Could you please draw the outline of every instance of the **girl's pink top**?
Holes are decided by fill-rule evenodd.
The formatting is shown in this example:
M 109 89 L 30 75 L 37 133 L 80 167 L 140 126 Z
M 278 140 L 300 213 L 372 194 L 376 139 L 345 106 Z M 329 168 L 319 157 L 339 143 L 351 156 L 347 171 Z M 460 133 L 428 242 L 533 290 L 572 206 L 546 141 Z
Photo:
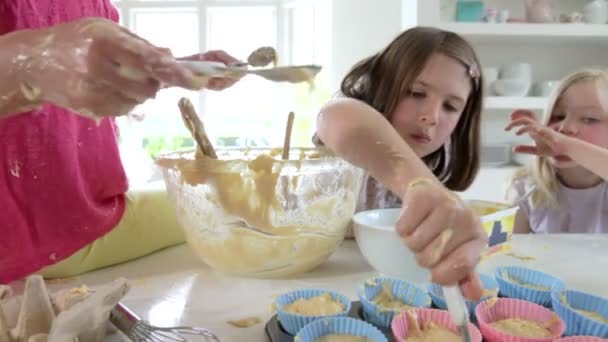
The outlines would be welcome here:
M 68 257 L 75 252 L 108 232 L 118 224 L 124 212 L 125 204 L 124 194 L 127 190 L 127 180 L 119 155 L 116 126 L 111 119 L 104 119 L 99 124 L 51 104 L 46 104 L 39 110 L 0 119 L 0 284 L 21 278 Z M 102 17 L 117 21 L 118 13 L 109 0 L 1 0 L 0 5 L 0 36 L 16 30 L 42 28 L 86 17 Z

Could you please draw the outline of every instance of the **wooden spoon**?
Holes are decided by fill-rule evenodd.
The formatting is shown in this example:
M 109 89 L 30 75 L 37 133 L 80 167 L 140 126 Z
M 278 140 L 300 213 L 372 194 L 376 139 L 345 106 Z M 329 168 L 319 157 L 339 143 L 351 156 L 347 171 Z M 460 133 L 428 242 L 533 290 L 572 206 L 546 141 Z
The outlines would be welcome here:
M 197 144 L 197 150 L 195 156 L 196 159 L 200 159 L 202 156 L 206 156 L 210 158 L 217 159 L 217 155 L 206 133 L 202 122 L 196 112 L 191 102 L 186 98 L 181 98 L 178 103 L 184 123 L 193 136 Z
M 289 177 L 285 176 L 280 180 L 282 180 L 283 196 L 285 198 L 285 202 L 284 209 L 291 210 L 295 210 L 299 206 L 298 201 L 298 196 L 294 194 L 289 192 Z M 294 120 L 295 116 L 294 112 L 290 112 L 288 116 L 283 147 L 282 152 L 282 160 L 289 160 L 290 150 L 290 143 L 293 125 Z
M 289 158 L 290 147 L 290 143 L 293 126 L 293 124 L 295 116 L 294 112 L 290 112 L 288 116 L 288 120 L 287 122 L 282 153 L 282 159 L 284 160 L 288 160 Z

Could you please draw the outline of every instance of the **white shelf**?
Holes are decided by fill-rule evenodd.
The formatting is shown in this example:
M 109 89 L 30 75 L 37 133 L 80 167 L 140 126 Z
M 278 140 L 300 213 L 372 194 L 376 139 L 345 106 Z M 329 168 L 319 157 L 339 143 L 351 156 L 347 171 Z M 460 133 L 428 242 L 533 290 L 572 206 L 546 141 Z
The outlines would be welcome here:
M 506 110 L 517 109 L 544 110 L 547 104 L 547 98 L 541 97 L 518 97 L 496 96 L 492 96 L 484 98 L 484 108 L 497 110 L 504 109 Z
M 442 29 L 452 31 L 460 34 L 472 41 L 478 43 L 490 43 L 499 44 L 510 43 L 527 44 L 531 43 L 538 44 L 593 44 L 608 45 L 608 25 L 588 24 L 541 24 L 519 23 L 494 24 L 492 23 L 470 23 L 444 22 L 437 26 Z

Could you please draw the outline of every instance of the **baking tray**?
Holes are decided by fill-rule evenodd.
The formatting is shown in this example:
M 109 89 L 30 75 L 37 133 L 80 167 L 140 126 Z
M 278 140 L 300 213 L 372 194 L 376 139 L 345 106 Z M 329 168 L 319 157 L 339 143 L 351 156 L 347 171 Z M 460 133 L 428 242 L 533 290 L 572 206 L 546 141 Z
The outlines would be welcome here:
M 268 342 L 294 342 L 294 336 L 286 332 L 282 327 L 278 320 L 278 316 L 275 314 L 266 324 L 265 328 L 265 332 Z M 363 320 L 362 311 L 362 307 L 359 301 L 353 301 L 351 305 L 351 310 L 348 316 L 354 318 Z M 389 342 L 394 342 L 396 341 L 392 334 L 390 328 L 384 328 L 375 326 L 387 337 Z

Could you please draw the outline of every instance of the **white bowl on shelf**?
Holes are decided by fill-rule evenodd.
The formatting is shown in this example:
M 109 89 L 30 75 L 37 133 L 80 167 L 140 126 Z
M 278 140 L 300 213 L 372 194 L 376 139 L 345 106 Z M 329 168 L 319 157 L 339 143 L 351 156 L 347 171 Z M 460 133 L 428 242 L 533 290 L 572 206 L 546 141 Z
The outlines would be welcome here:
M 529 80 L 523 79 L 500 79 L 492 82 L 492 88 L 497 95 L 502 96 L 510 96 L 523 97 L 527 95 L 530 89 L 531 83 Z
M 531 64 L 527 63 L 519 62 L 521 63 L 514 63 L 507 65 L 502 66 L 499 71 L 499 79 L 518 79 L 531 80 L 532 76 L 532 68 Z

